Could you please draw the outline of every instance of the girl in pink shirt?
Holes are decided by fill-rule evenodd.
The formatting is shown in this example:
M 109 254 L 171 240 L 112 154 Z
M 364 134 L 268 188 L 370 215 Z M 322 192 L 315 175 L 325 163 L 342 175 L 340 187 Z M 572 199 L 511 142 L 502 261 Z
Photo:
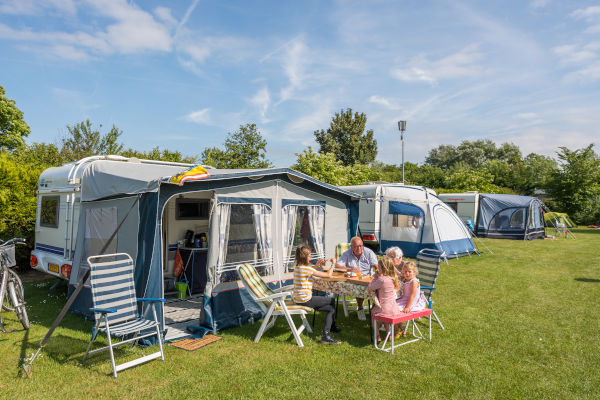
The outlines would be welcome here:
M 376 292 L 379 305 L 375 305 L 371 311 L 371 316 L 383 315 L 391 317 L 399 315 L 401 311 L 396 302 L 396 293 L 400 287 L 394 264 L 392 259 L 388 257 L 384 257 L 378 261 L 375 277 L 372 282 L 368 285 L 367 289 Z M 378 333 L 377 325 L 377 321 L 373 321 L 376 330 Z M 390 330 L 388 324 L 384 324 L 386 330 Z M 377 339 L 380 340 L 379 336 Z

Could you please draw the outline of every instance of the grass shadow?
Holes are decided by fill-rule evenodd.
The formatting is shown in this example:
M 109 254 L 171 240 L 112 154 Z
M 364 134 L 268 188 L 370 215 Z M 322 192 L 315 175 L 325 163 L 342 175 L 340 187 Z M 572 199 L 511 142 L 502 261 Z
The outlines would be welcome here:
M 575 281 L 583 282 L 600 283 L 600 279 L 586 278 L 574 278 Z
M 17 373 L 17 377 L 22 378 L 26 375 L 25 370 L 23 366 L 26 361 L 27 351 L 30 346 L 29 341 L 29 335 L 30 331 L 27 329 L 24 336 L 22 341 L 21 341 L 19 358 L 17 368 L 18 372 Z

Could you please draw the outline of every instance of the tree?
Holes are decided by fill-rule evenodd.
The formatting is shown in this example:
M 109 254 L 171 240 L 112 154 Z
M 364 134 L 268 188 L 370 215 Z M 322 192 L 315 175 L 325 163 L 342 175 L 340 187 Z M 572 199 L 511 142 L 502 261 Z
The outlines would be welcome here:
M 337 160 L 333 153 L 316 153 L 310 146 L 301 153 L 296 153 L 297 159 L 297 164 L 291 167 L 294 169 L 322 181 L 336 186 L 353 185 L 361 184 L 367 181 L 380 180 L 376 170 L 362 164 L 356 164 L 352 166 L 344 166 L 340 160 Z
M 497 149 L 495 143 L 488 139 L 484 140 L 464 141 L 457 147 L 450 145 L 441 145 L 430 151 L 425 161 L 426 164 L 439 167 L 445 171 L 452 167 L 458 163 L 462 163 L 473 168 L 477 168 L 492 160 L 497 160 L 509 163 L 515 163 L 521 161 L 521 153 L 518 147 L 511 143 L 504 143 Z
M 152 149 L 151 151 L 147 152 L 138 151 L 130 148 L 122 152 L 121 155 L 125 157 L 135 157 L 139 159 L 144 159 L 162 161 L 176 162 L 185 163 L 195 164 L 198 162 L 197 157 L 183 156 L 180 152 L 176 151 L 171 151 L 167 149 L 160 150 L 158 146 Z
M 327 131 L 321 130 L 314 131 L 315 139 L 320 146 L 319 153 L 324 154 L 329 153 L 333 153 L 337 159 L 347 166 L 357 164 L 370 164 L 375 160 L 377 153 L 377 143 L 375 139 L 373 130 L 369 130 L 365 132 L 367 118 L 365 114 L 356 112 L 352 115 L 352 109 L 348 108 L 346 111 L 342 110 L 334 116 Z
M 23 119 L 23 112 L 16 107 L 15 101 L 5 97 L 5 90 L 0 84 L 0 150 L 3 149 L 12 150 L 24 144 L 24 137 L 28 136 L 30 132 L 30 128 Z
M 466 164 L 462 163 L 454 166 L 448 173 L 445 183 L 445 187 L 458 191 L 478 191 L 486 193 L 499 193 L 500 189 L 492 183 L 493 181 L 493 175 L 486 171 L 481 169 L 472 169 Z
M 116 142 L 123 132 L 113 125 L 110 131 L 103 135 L 97 130 L 93 129 L 91 122 L 88 120 L 78 123 L 73 126 L 66 125 L 70 136 L 62 138 L 62 146 L 60 153 L 63 158 L 69 161 L 77 160 L 94 155 L 101 155 L 120 154 L 123 149 L 123 145 Z M 102 128 L 102 124 L 98 127 Z
M 593 223 L 597 217 L 600 204 L 600 159 L 593 149 L 594 144 L 591 144 L 585 148 L 572 151 L 565 147 L 561 146 L 558 155 L 560 166 L 552 173 L 547 189 L 548 193 L 560 211 L 568 213 L 574 221 L 580 224 Z
M 205 149 L 200 157 L 202 164 L 211 165 L 217 168 L 222 169 L 259 168 L 267 168 L 273 166 L 266 158 L 266 150 L 267 142 L 262 137 L 255 124 L 241 125 L 239 131 L 233 133 L 229 133 L 225 143 L 225 149 L 223 150 L 214 147 Z
M 531 153 L 523 159 L 518 172 L 514 178 L 515 180 L 513 183 L 515 189 L 519 194 L 526 195 L 532 195 L 535 193 L 535 189 L 541 189 L 546 188 L 554 172 L 557 170 L 558 166 L 557 162 L 553 158 L 533 153 Z

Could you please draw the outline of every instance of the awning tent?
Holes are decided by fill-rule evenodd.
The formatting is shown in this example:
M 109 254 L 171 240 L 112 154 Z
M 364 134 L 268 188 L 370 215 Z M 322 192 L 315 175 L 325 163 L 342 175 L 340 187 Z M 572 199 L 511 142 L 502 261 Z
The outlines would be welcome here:
M 526 240 L 535 239 L 541 239 L 545 237 L 543 210 L 541 201 L 535 197 L 504 194 L 480 194 L 478 219 L 476 225 L 476 235 L 482 237 L 512 239 L 522 239 Z
M 246 293 L 235 272 L 236 264 L 247 261 L 259 265 L 264 280 L 275 287 L 291 280 L 290 258 L 298 224 L 295 218 L 301 209 L 309 225 L 309 238 L 316 257 L 332 257 L 336 243 L 347 241 L 356 233 L 358 218 L 358 198 L 353 194 L 290 169 L 282 168 L 247 170 L 226 170 L 208 169 L 209 176 L 199 181 L 187 181 L 182 186 L 168 182 L 170 177 L 186 169 L 182 167 L 128 163 L 101 160 L 90 163 L 81 175 L 81 211 L 74 260 L 70 280 L 71 292 L 87 268 L 87 256 L 96 255 L 119 224 L 123 223 L 107 252 L 128 252 L 135 261 L 136 292 L 139 297 L 163 297 L 166 253 L 173 244 L 166 242 L 165 227 L 169 217 L 165 210 L 170 201 L 192 194 L 200 193 L 210 200 L 210 208 L 206 270 L 208 278 L 204 292 L 204 319 L 202 323 L 207 329 L 216 330 L 238 325 L 261 317 L 261 310 Z M 71 309 L 90 318 L 90 290 L 83 290 Z M 235 224 L 243 219 L 245 225 Z

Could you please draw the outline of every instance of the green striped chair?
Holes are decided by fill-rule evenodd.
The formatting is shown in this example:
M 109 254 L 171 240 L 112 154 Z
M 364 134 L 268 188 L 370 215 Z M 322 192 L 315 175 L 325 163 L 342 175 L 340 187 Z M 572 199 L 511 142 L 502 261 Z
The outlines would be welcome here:
M 349 311 L 358 311 L 358 306 L 356 300 L 352 298 L 347 299 L 345 295 L 341 295 L 342 305 L 343 311 L 345 317 L 349 317 Z M 345 252 L 351 248 L 351 243 L 340 243 L 336 246 L 335 253 L 336 263 L 344 252 Z
M 254 340 L 255 343 L 259 341 L 265 331 L 271 328 L 274 324 L 278 316 L 284 316 L 288 323 L 295 339 L 299 347 L 303 347 L 303 343 L 300 335 L 305 328 L 307 332 L 312 333 L 310 326 L 306 318 L 306 314 L 315 311 L 311 308 L 293 304 L 291 300 L 291 292 L 287 291 L 278 292 L 271 289 L 265 284 L 253 265 L 246 263 L 241 265 L 237 266 L 237 271 L 247 291 L 262 310 L 264 315 L 263 321 Z M 300 315 L 303 324 L 297 328 L 292 318 L 292 315 Z M 289 298 L 288 302 L 285 298 Z

